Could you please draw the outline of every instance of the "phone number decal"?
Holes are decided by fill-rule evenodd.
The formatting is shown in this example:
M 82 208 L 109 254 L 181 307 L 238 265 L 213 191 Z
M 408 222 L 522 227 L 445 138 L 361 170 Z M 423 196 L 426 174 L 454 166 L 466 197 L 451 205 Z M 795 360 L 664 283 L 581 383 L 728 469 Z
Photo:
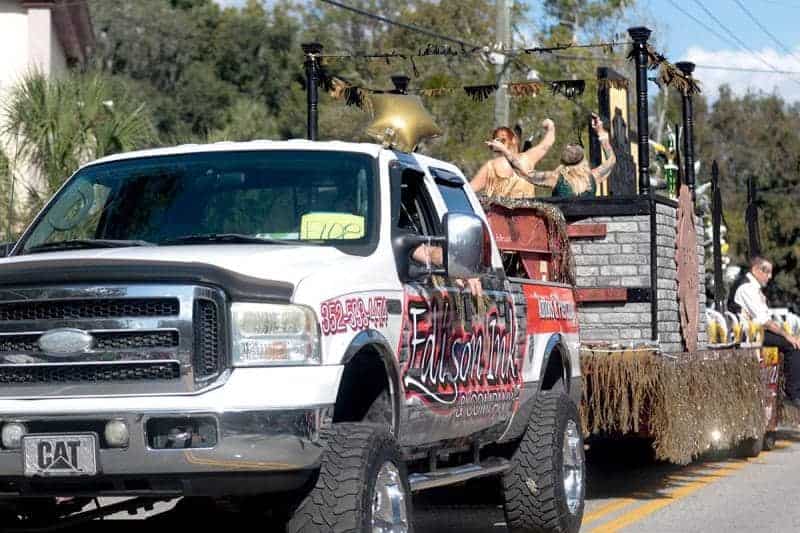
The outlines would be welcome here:
M 385 327 L 388 322 L 387 302 L 386 297 L 371 297 L 367 298 L 353 298 L 342 300 L 331 300 L 322 303 L 320 309 L 321 327 L 323 335 L 330 335 L 342 333 L 348 331 L 359 331 L 374 327 Z

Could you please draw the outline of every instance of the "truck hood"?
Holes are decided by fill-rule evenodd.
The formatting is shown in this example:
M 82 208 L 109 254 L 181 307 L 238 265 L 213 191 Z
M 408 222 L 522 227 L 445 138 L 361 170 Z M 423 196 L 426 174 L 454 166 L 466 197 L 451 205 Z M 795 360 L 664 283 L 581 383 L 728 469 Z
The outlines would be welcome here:
M 32 269 L 36 268 L 38 263 L 53 261 L 87 261 L 87 268 L 91 268 L 91 260 L 173 262 L 211 265 L 246 276 L 265 280 L 282 281 L 296 285 L 305 277 L 315 272 L 323 272 L 334 268 L 346 270 L 361 258 L 346 254 L 332 247 L 314 246 L 228 244 L 216 245 L 198 245 L 116 248 L 108 248 L 32 254 L 7 258 L 0 261 L 0 273 L 3 265 L 14 265 L 18 267 L 23 263 L 30 263 Z

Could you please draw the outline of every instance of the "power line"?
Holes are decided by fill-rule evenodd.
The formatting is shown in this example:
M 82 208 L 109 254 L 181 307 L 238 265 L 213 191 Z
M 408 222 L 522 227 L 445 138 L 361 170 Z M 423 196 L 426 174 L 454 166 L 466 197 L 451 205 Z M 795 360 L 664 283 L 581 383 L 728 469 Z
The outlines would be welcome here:
M 697 69 L 715 70 L 741 72 L 763 73 L 789 76 L 796 75 L 800 76 L 800 71 L 795 71 L 771 69 L 762 69 L 741 67 L 737 67 L 721 65 L 713 65 L 695 64 Z M 619 57 L 597 56 L 576 56 L 564 54 L 552 54 L 554 58 L 570 61 L 602 62 L 625 63 L 625 60 Z
M 755 17 L 751 11 L 747 9 L 743 3 L 739 0 L 734 0 L 735 2 L 746 15 L 767 35 L 776 43 L 776 45 L 789 55 L 794 56 L 794 53 L 780 40 L 771 32 Z
M 696 68 L 701 69 L 713 70 L 732 71 L 743 72 L 762 73 L 786 75 L 800 75 L 800 71 L 773 70 L 739 67 L 735 67 L 712 65 L 707 65 L 695 64 Z
M 760 0 L 763 2 L 783 7 L 786 7 L 796 9 L 800 9 L 800 5 L 796 4 L 788 4 L 784 2 L 773 0 Z
M 423 28 L 413 25 L 397 21 L 372 13 L 368 11 L 341 3 L 335 0 L 320 0 L 323 2 L 340 8 L 345 9 L 366 17 L 400 27 L 404 28 L 408 30 L 446 41 L 458 44 L 462 46 L 475 49 L 480 47 L 474 44 L 458 39 L 440 34 L 428 29 Z
M 736 47 L 736 43 L 727 37 L 721 34 L 717 31 L 699 19 L 683 8 L 676 2 L 673 0 L 669 0 L 673 7 L 688 17 L 708 31 L 716 36 L 721 40 L 732 46 Z
M 774 71 L 778 70 L 777 68 L 751 49 L 734 33 L 726 26 L 699 0 L 694 0 L 694 3 L 698 5 L 710 18 L 732 38 L 737 42 L 742 49 L 748 52 L 761 62 Z M 792 78 L 795 83 L 800 84 L 796 79 Z
M 776 43 L 776 45 L 789 54 L 793 53 L 787 46 L 765 27 L 743 3 L 739 0 L 733 0 L 747 16 L 767 35 Z

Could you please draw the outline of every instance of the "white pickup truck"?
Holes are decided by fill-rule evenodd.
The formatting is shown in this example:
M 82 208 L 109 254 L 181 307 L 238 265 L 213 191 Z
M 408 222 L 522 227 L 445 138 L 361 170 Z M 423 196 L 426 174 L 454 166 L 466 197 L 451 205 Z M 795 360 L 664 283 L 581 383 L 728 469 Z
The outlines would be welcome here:
M 228 503 L 259 498 L 284 518 L 288 532 L 411 531 L 411 492 L 489 475 L 500 475 L 508 525 L 514 531 L 578 531 L 583 513 L 585 478 L 583 443 L 576 404 L 581 392 L 577 320 L 571 286 L 508 278 L 482 208 L 457 167 L 441 161 L 366 144 L 295 141 L 191 145 L 122 154 L 91 162 L 70 177 L 0 263 L 0 520 L 43 523 L 74 515 L 91 499 L 105 496 L 225 498 Z

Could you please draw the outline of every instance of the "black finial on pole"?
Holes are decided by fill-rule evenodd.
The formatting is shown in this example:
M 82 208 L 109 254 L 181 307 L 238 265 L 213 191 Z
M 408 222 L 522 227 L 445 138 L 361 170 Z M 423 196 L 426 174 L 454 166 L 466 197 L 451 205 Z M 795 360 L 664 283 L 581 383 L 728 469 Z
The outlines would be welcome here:
M 748 231 L 749 249 L 749 257 L 752 258 L 761 254 L 760 236 L 760 232 L 758 220 L 758 213 L 757 202 L 758 204 L 757 190 L 754 177 L 750 175 L 747 182 L 747 205 L 745 215 L 745 219 Z
M 307 135 L 310 140 L 317 140 L 318 134 L 318 98 L 319 72 L 319 55 L 322 53 L 323 47 L 320 43 L 304 43 L 301 46 L 306 57 L 305 63 L 307 101 Z
M 695 195 L 694 149 L 693 126 L 693 104 L 692 95 L 685 90 L 682 95 L 683 107 L 683 120 L 684 132 L 683 137 L 684 167 L 684 174 L 687 185 L 691 192 L 694 201 Z M 695 68 L 695 64 L 691 62 L 679 62 L 674 65 L 689 79 L 692 79 L 692 74 Z
M 714 306 L 717 311 L 722 312 L 723 308 L 724 294 L 722 266 L 721 239 L 722 204 L 720 187 L 719 186 L 719 168 L 716 160 L 712 162 L 711 175 L 711 185 L 712 189 L 711 206 L 713 245 L 713 264 L 714 286 Z
M 391 80 L 395 87 L 395 89 L 391 92 L 398 94 L 407 94 L 407 91 L 410 79 L 407 75 L 399 75 L 391 76 Z
M 652 31 L 645 27 L 629 28 L 628 32 L 634 42 L 633 46 L 636 69 L 637 115 L 639 192 L 643 195 L 650 195 L 649 156 L 648 103 L 647 79 L 648 61 L 647 41 Z

